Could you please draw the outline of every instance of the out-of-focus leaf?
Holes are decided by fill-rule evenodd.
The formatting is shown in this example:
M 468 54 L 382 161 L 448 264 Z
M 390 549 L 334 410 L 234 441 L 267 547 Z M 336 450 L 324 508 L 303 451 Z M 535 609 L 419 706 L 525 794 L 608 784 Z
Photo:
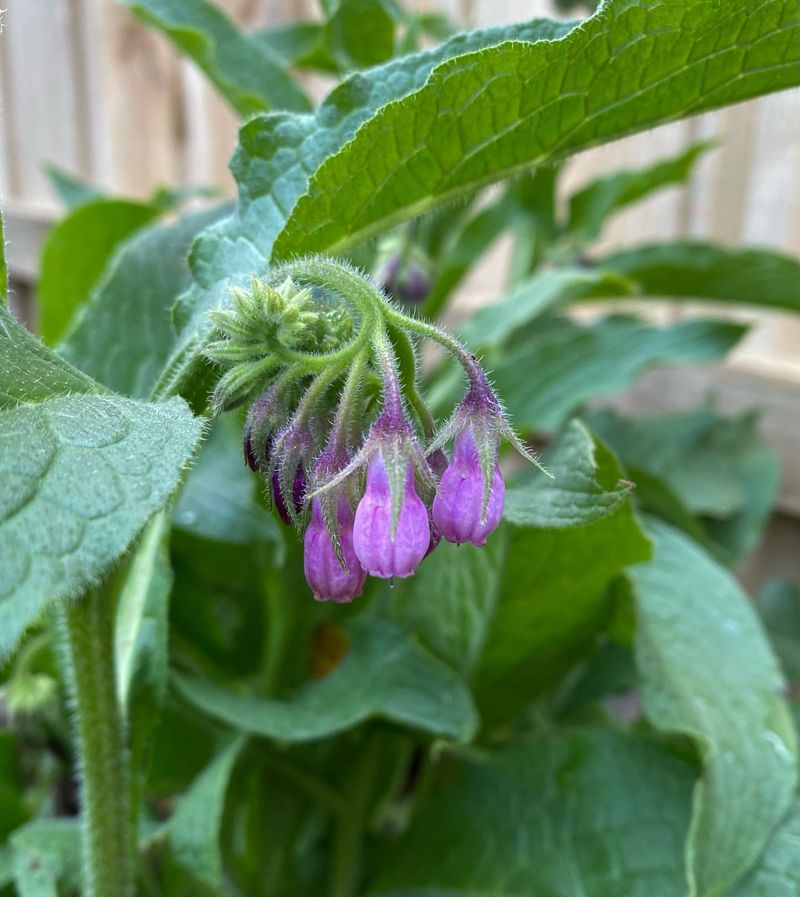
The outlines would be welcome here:
M 318 22 L 295 22 L 256 32 L 252 37 L 267 46 L 287 67 L 304 67 L 334 74 L 339 72 L 340 66 L 332 57 L 326 45 L 325 26 Z
M 789 580 L 776 578 L 766 583 L 758 595 L 756 606 L 769 635 L 772 644 L 787 677 L 796 683 L 800 683 L 800 585 Z
M 270 108 L 304 111 L 310 108 L 309 101 L 299 86 L 291 77 L 277 56 L 265 45 L 237 28 L 218 7 L 207 0 L 120 0 L 144 21 L 163 32 L 179 50 L 189 56 L 206 75 L 219 92 L 240 115 L 245 116 Z
M 586 419 L 589 425 L 614 449 L 637 482 L 642 478 L 644 505 L 651 495 L 648 478 L 657 478 L 664 482 L 683 507 L 693 514 L 701 515 L 702 530 L 726 560 L 738 560 L 754 547 L 768 518 L 778 486 L 779 468 L 777 456 L 759 435 L 756 416 L 747 413 L 738 418 L 724 418 L 709 408 L 680 413 L 627 419 L 609 410 L 591 412 Z M 675 523 L 696 536 L 679 518 Z
M 424 87 L 409 97 L 382 108 L 341 151 L 332 153 L 312 176 L 308 190 L 294 208 L 275 246 L 273 258 L 280 259 L 307 252 L 339 252 L 388 228 L 534 165 L 558 160 L 582 149 L 685 116 L 800 83 L 798 24 L 792 0 L 754 4 L 748 0 L 729 0 L 723 9 L 704 0 L 610 0 L 595 15 L 559 39 L 532 43 L 511 42 L 452 60 L 434 72 Z
M 3 217 L 0 211 L 0 306 L 7 306 L 8 278 L 7 266 L 5 256 L 5 238 Z
M 714 145 L 707 141 L 692 145 L 676 156 L 662 160 L 645 168 L 620 171 L 598 178 L 570 196 L 568 227 L 572 235 L 582 242 L 590 242 L 598 237 L 608 217 L 623 207 L 639 200 L 651 193 L 664 187 L 685 182 L 691 175 L 698 159 Z
M 326 36 L 330 52 L 347 68 L 374 66 L 389 60 L 393 56 L 395 20 L 391 3 L 387 0 L 335 0 L 326 27 Z
M 644 295 L 695 300 L 714 300 L 729 303 L 740 303 L 800 312 L 800 263 L 797 259 L 766 248 L 731 249 L 700 241 L 669 241 L 639 246 L 610 254 L 596 261 L 600 267 L 631 279 L 639 285 Z
M 72 890 L 81 886 L 81 861 L 80 828 L 77 819 L 51 820 L 42 819 L 30 822 L 10 836 L 12 852 L 14 880 L 19 897 L 57 897 L 59 892 L 58 885 Z
M 609 621 L 613 603 L 607 586 L 627 565 L 649 558 L 650 547 L 626 500 L 630 486 L 620 482 L 620 470 L 610 453 L 577 422 L 572 424 L 545 463 L 555 479 L 538 474 L 526 486 L 508 492 L 508 546 L 494 613 L 489 621 L 483 651 L 474 678 L 474 689 L 484 723 L 490 725 L 510 719 L 561 676 L 590 647 L 599 630 Z
M 772 832 L 788 811 L 797 781 L 796 737 L 787 705 L 780 695 L 783 680 L 752 606 L 732 577 L 691 541 L 674 529 L 653 519 L 646 529 L 656 544 L 653 561 L 631 568 L 637 599 L 636 657 L 642 680 L 642 694 L 646 715 L 661 730 L 684 733 L 696 740 L 704 763 L 704 773 L 696 788 L 692 823 L 687 843 L 688 876 L 697 897 L 724 895 L 756 862 Z
M 244 732 L 289 742 L 311 741 L 338 733 L 374 716 L 457 741 L 468 741 L 474 732 L 477 720 L 469 692 L 460 677 L 402 630 L 387 621 L 356 619 L 347 626 L 348 650 L 336 668 L 323 679 L 306 685 L 290 700 L 266 700 L 236 693 L 210 682 L 178 676 L 175 681 L 180 693 L 198 709 Z
M 46 173 L 54 190 L 65 207 L 70 212 L 90 201 L 106 198 L 106 194 L 97 187 L 78 178 L 56 165 L 49 164 L 44 167 Z
M 372 897 L 456 897 L 540 895 L 550 897 L 611 897 L 675 897 L 686 893 L 682 844 L 689 822 L 694 769 L 662 748 L 643 740 L 598 729 L 550 736 L 470 762 L 459 762 L 449 785 L 420 809 L 406 835 L 380 855 L 365 892 Z
M 796 861 L 800 853 L 800 806 L 794 805 L 786 818 L 775 830 L 769 840 L 754 869 L 746 875 L 726 897 L 796 897 L 800 891 L 800 864 Z
M 38 292 L 42 338 L 52 345 L 63 336 L 75 314 L 89 299 L 91 293 L 107 266 L 115 250 L 125 239 L 158 216 L 158 209 L 152 205 L 128 200 L 98 198 L 83 204 L 69 214 L 50 231 L 42 251 Z
M 222 860 L 219 842 L 221 825 L 226 793 L 235 764 L 247 740 L 240 735 L 218 754 L 207 768 L 203 771 L 180 801 L 167 826 L 167 833 L 172 853 L 179 865 L 202 883 L 218 893 L 222 885 Z
M 480 308 L 462 329 L 462 334 L 467 342 L 474 347 L 496 346 L 501 344 L 545 312 L 572 302 L 597 297 L 610 298 L 629 295 L 634 292 L 635 286 L 631 281 L 606 271 L 577 268 L 560 268 L 539 273 L 519 283 L 496 303 Z
M 487 351 L 485 363 L 492 372 L 498 392 L 502 395 L 515 425 L 524 431 L 557 429 L 579 408 L 591 399 L 611 394 L 629 385 L 648 368 L 661 364 L 708 362 L 721 358 L 733 347 L 745 331 L 741 325 L 719 320 L 693 320 L 666 327 L 656 327 L 628 317 L 612 316 L 586 327 L 564 319 L 554 320 L 521 336 L 512 347 Z
M 255 495 L 264 481 L 255 477 L 243 461 L 241 427 L 237 420 L 229 415 L 215 422 L 182 491 L 175 512 L 175 525 L 195 535 L 214 540 L 244 544 L 266 541 L 279 545 L 282 540 L 276 520 L 266 509 L 263 499 Z
M 60 353 L 104 384 L 122 393 L 143 398 L 147 396 L 173 346 L 176 336 L 171 320 L 171 310 L 176 298 L 191 282 L 186 258 L 191 244 L 198 232 L 216 220 L 228 209 L 225 205 L 189 215 L 172 224 L 157 224 L 135 235 L 121 247 L 106 275 L 97 286 L 75 325 L 59 348 Z

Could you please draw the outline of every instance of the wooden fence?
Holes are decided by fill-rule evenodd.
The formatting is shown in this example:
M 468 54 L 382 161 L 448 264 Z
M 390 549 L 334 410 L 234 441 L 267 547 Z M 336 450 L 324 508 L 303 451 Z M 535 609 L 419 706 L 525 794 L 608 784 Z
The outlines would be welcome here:
M 142 197 L 160 185 L 209 184 L 233 193 L 233 183 L 226 166 L 235 140 L 236 119 L 191 63 L 181 59 L 161 36 L 139 24 L 127 10 L 110 0 L 7 0 L 0 54 L 0 186 L 7 222 L 9 267 L 18 281 L 33 278 L 42 237 L 59 210 L 42 168 L 49 161 L 117 194 Z M 605 249 L 651 238 L 708 237 L 733 246 L 747 242 L 800 253 L 800 95 L 794 90 L 656 129 L 580 155 L 571 162 L 565 179 L 571 188 L 601 172 L 642 164 L 676 152 L 698 138 L 717 138 L 720 146 L 702 161 L 688 190 L 670 189 L 615 217 L 603 239 Z M 780 500 L 785 508 L 800 511 L 800 321 L 786 314 L 738 312 L 755 325 L 724 370 L 708 371 L 685 387 L 671 379 L 668 391 L 661 373 L 651 375 L 626 399 L 654 409 L 678 407 L 698 384 L 717 393 L 724 408 L 764 407 L 765 429 L 783 454 L 786 477 Z M 460 25 L 484 25 L 554 14 L 548 0 L 418 0 L 416 6 L 442 10 Z M 315 0 L 218 0 L 231 16 L 246 27 L 266 27 L 314 14 Z M 483 301 L 497 293 L 496 256 L 470 279 L 463 292 L 466 302 Z M 323 78 L 309 77 L 309 88 L 318 97 L 329 87 Z M 674 318 L 693 311 L 663 306 L 659 315 Z

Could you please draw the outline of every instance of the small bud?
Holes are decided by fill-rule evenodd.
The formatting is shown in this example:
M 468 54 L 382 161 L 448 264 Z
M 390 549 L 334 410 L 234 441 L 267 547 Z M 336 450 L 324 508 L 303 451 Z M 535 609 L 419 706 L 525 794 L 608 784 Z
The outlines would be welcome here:
M 399 255 L 390 259 L 378 276 L 378 280 L 385 291 L 395 299 L 406 304 L 417 305 L 423 302 L 430 293 L 431 285 L 429 278 L 423 266 L 413 257 L 405 261 Z
M 282 521 L 286 526 L 291 525 L 293 517 L 302 513 L 306 488 L 306 480 L 304 467 L 301 462 L 296 468 L 291 487 L 291 498 L 294 514 L 292 514 L 287 506 L 281 486 L 279 470 L 275 468 L 271 477 L 271 487 L 274 504 Z
M 413 465 L 407 465 L 405 490 L 402 495 L 399 513 L 394 527 L 391 489 L 382 454 L 379 450 L 371 459 L 368 466 L 366 490 L 356 510 L 353 535 L 355 552 L 362 565 L 371 575 L 383 578 L 404 578 L 411 575 L 427 553 L 430 542 L 428 511 L 416 492 Z
M 312 499 L 311 519 L 304 536 L 304 570 L 306 579 L 318 601 L 332 600 L 337 603 L 348 603 L 361 594 L 366 575 L 355 553 L 353 545 L 353 512 L 343 493 L 339 498 L 337 514 L 338 536 L 341 560 L 338 555 L 333 540 L 324 523 L 320 499 Z
M 481 546 L 485 544 L 488 536 L 497 528 L 501 519 L 504 505 L 505 489 L 502 475 L 496 460 L 487 501 L 484 494 L 484 478 L 472 427 L 468 425 L 456 436 L 452 461 L 443 474 L 432 507 L 432 516 L 435 526 L 445 539 L 458 544 L 469 542 Z
M 277 386 L 273 386 L 254 401 L 249 408 L 243 431 L 243 448 L 245 461 L 253 471 L 260 470 L 269 470 L 272 439 L 276 429 L 285 422 L 288 413 Z

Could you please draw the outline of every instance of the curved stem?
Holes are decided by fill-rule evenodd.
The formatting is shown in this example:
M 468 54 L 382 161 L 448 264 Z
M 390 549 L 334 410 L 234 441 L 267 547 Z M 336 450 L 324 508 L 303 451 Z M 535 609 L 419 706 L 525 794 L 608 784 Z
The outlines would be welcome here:
M 426 439 L 431 439 L 435 435 L 436 429 L 434 420 L 417 387 L 417 360 L 413 345 L 406 332 L 395 325 L 390 325 L 390 335 L 394 344 L 400 370 L 402 386 L 409 403 L 416 414 L 423 432 Z
M 84 893 L 89 897 L 130 897 L 133 893 L 133 857 L 134 835 L 131 816 L 130 773 L 126 734 L 116 692 L 116 675 L 113 652 L 114 607 L 111 592 L 98 587 L 67 606 L 63 612 L 64 652 L 67 668 L 67 678 L 72 707 L 81 796 Z

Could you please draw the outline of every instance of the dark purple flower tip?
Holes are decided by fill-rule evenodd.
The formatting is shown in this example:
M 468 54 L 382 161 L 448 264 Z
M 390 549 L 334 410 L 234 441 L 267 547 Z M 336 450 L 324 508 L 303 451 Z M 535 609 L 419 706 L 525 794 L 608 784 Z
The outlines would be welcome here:
M 466 426 L 456 437 L 452 461 L 442 476 L 432 507 L 432 517 L 436 527 L 445 539 L 458 544 L 469 542 L 479 546 L 484 545 L 488 537 L 498 526 L 503 513 L 505 490 L 502 474 L 496 460 L 487 503 L 484 512 L 484 481 L 477 448 L 471 426 Z
M 354 550 L 361 564 L 370 575 L 383 578 L 404 578 L 410 576 L 425 556 L 430 543 L 429 513 L 415 490 L 413 466 L 408 465 L 405 488 L 395 530 L 392 536 L 393 511 L 389 479 L 381 452 L 377 451 L 368 465 L 366 490 L 356 509 L 353 536 Z
M 430 292 L 431 285 L 429 277 L 419 259 L 403 260 L 401 255 L 396 255 L 387 262 L 378 278 L 384 290 L 394 298 L 400 301 L 410 304 L 418 304 L 425 300 Z
M 286 415 L 285 405 L 276 387 L 273 386 L 258 398 L 250 405 L 243 430 L 243 448 L 245 461 L 254 471 L 259 470 L 268 471 L 275 428 L 282 423 Z
M 361 594 L 367 572 L 361 567 L 353 546 L 353 513 L 344 495 L 340 495 L 337 512 L 338 535 L 344 567 L 339 559 L 330 534 L 325 526 L 320 499 L 316 498 L 312 501 L 311 519 L 304 536 L 304 571 L 306 579 L 314 594 L 315 599 L 322 601 L 331 600 L 338 603 L 348 603 Z
M 289 526 L 292 522 L 292 517 L 286 504 L 281 487 L 279 470 L 276 468 L 273 472 L 271 478 L 271 487 L 274 504 L 283 523 Z M 306 488 L 306 478 L 303 464 L 299 462 L 292 483 L 292 494 L 291 498 L 296 515 L 302 513 Z

